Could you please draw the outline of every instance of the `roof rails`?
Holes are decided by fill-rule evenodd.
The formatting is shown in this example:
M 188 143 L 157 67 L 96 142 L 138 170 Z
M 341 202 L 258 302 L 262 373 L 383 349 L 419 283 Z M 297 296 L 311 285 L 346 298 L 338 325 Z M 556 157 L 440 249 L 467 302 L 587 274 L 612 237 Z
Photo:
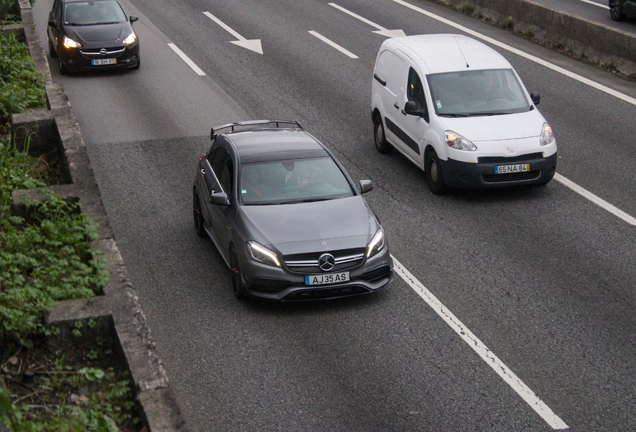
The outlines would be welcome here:
M 301 130 L 303 129 L 298 121 L 274 120 L 252 120 L 248 121 L 236 122 L 212 128 L 211 127 L 210 138 L 213 139 L 225 129 L 231 129 L 229 133 L 234 133 L 236 128 L 240 127 L 256 129 L 281 128 L 293 128 L 297 130 Z

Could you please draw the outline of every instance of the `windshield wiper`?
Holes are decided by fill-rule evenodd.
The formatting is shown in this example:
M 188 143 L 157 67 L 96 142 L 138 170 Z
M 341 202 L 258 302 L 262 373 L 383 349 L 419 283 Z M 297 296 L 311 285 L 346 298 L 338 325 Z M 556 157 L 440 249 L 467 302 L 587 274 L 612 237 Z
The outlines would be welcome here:
M 454 118 L 461 117 L 469 117 L 470 115 L 471 114 L 461 113 L 446 113 L 442 114 L 439 114 L 440 117 L 450 117 Z

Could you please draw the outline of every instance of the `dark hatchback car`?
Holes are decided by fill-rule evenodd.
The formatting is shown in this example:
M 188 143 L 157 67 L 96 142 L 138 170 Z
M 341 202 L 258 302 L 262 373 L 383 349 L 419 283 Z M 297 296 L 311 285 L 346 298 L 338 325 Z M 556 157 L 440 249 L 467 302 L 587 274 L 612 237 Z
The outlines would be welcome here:
M 616 21 L 622 21 L 628 18 L 636 18 L 636 0 L 609 0 L 609 5 L 611 18 Z
M 51 57 L 58 58 L 58 66 L 61 74 L 65 74 L 70 71 L 93 70 L 121 68 L 139 69 L 140 65 L 140 48 L 138 38 L 132 27 L 132 23 L 139 19 L 135 16 L 127 17 L 120 3 L 116 0 L 55 0 L 49 16 L 47 31 L 49 51 Z
M 373 188 L 370 180 L 361 180 L 357 187 L 332 152 L 295 122 L 256 120 L 225 125 L 211 130 L 212 145 L 208 152 L 199 158 L 193 185 L 193 209 L 195 230 L 201 236 L 209 236 L 232 273 L 232 285 L 236 298 L 251 297 L 283 301 L 325 299 L 372 293 L 386 286 L 393 278 L 393 264 L 384 230 L 376 216 L 361 195 Z

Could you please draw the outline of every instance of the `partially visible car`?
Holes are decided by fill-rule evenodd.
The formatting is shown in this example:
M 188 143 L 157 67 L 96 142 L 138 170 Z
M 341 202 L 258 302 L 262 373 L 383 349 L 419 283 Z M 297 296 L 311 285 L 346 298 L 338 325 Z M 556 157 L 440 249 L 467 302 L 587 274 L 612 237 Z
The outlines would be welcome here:
M 483 43 L 463 35 L 455 34 L 426 34 L 386 39 L 380 47 L 371 79 L 371 119 L 373 123 L 376 150 L 383 153 L 396 149 L 425 172 L 430 190 L 436 194 L 442 194 L 449 187 L 470 189 L 541 184 L 547 184 L 555 174 L 557 159 L 557 145 L 551 128 L 537 108 L 540 98 L 538 93 L 529 94 L 511 64 L 499 53 Z
M 131 24 L 139 19 L 133 15 L 128 17 L 118 0 L 55 0 L 48 18 L 47 32 L 49 53 L 52 58 L 57 58 L 60 74 L 85 70 L 98 70 L 120 68 L 140 69 L 140 46 L 138 37 Z
M 327 299 L 372 293 L 386 286 L 393 278 L 393 263 L 384 229 L 362 195 L 372 189 L 371 180 L 361 180 L 357 187 L 331 151 L 296 122 L 284 121 L 255 120 L 229 124 L 211 129 L 212 144 L 208 152 L 198 159 L 193 184 L 193 212 L 195 229 L 198 235 L 210 238 L 232 273 L 233 294 L 238 298 L 250 297 L 284 301 Z
M 609 0 L 609 6 L 611 18 L 615 21 L 622 21 L 628 18 L 636 18 L 636 0 Z

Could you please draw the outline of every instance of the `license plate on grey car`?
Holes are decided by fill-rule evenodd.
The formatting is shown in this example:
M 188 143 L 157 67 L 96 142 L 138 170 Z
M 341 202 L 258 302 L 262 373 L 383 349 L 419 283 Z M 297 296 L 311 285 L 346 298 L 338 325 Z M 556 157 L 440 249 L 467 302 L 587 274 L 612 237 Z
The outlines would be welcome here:
M 337 273 L 331 273 L 316 275 L 305 275 L 305 285 L 320 285 L 337 283 L 349 281 L 349 272 L 341 272 Z

